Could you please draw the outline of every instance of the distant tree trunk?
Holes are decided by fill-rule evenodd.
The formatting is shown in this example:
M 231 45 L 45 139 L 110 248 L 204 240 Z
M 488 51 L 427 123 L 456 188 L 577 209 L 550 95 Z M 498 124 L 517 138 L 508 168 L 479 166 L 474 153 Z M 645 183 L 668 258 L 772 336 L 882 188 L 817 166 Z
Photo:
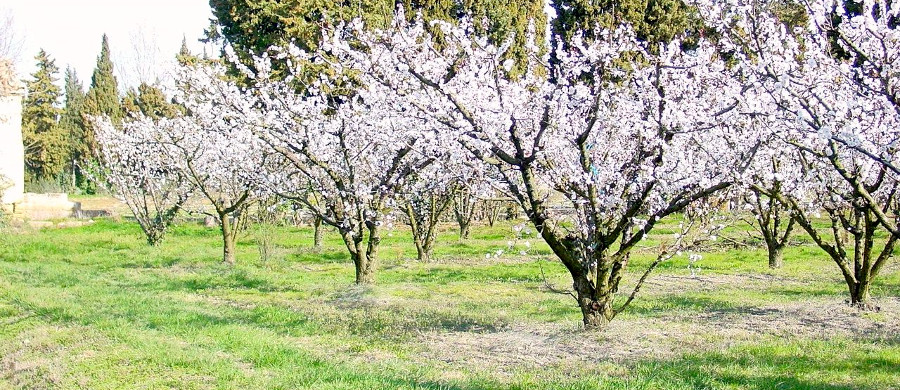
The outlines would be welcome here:
M 459 239 L 462 240 L 466 240 L 470 237 L 471 223 L 469 222 L 461 222 L 463 223 L 459 223 Z
M 323 235 L 322 219 L 320 215 L 316 215 L 313 220 L 314 234 L 314 243 L 313 248 L 319 249 L 322 247 Z
M 879 249 L 876 241 L 876 233 L 881 227 L 881 223 L 871 208 L 863 202 L 855 202 L 853 207 L 843 209 L 825 208 L 831 223 L 830 234 L 822 234 L 815 228 L 811 220 L 804 212 L 802 207 L 795 202 L 782 197 L 783 201 L 791 206 L 795 213 L 797 222 L 810 236 L 816 244 L 830 256 L 839 268 L 848 287 L 851 305 L 862 310 L 878 310 L 869 297 L 871 283 L 892 256 L 898 236 L 889 232 Z M 847 239 L 840 238 L 842 232 L 847 232 Z M 846 246 L 853 245 L 852 252 Z
M 146 229 L 144 231 L 146 235 L 148 245 L 155 247 L 161 244 L 165 234 L 165 231 Z
M 757 231 L 761 234 L 766 246 L 768 257 L 768 262 L 770 269 L 777 269 L 783 267 L 784 250 L 792 233 L 795 222 L 795 218 L 789 215 L 789 206 L 779 199 L 778 195 L 781 190 L 781 183 L 776 181 L 768 192 L 752 190 L 752 195 L 745 199 L 752 207 L 755 219 Z M 782 223 L 786 216 L 788 222 Z M 773 166 L 777 167 L 777 162 L 773 162 Z
M 501 213 L 501 205 L 499 201 L 494 200 L 484 200 L 483 207 L 487 208 L 486 216 L 488 223 L 489 227 L 493 227 L 498 219 Z
M 477 199 L 468 188 L 463 187 L 456 190 L 452 199 L 454 216 L 459 228 L 459 240 L 465 240 L 469 238 L 471 222 L 472 222 L 475 212 L 477 203 Z
M 517 205 L 515 203 L 511 202 L 507 202 L 506 207 L 506 219 L 509 220 L 513 220 L 519 217 L 519 209 Z
M 233 265 L 236 263 L 235 250 L 235 245 L 237 229 L 233 224 L 237 222 L 238 217 L 235 217 L 233 222 L 227 213 L 219 213 L 218 216 L 223 242 L 223 262 L 229 265 Z
M 433 254 L 433 240 L 431 240 L 415 237 L 414 242 L 417 252 L 417 260 L 423 262 L 430 262 L 432 258 Z
M 436 228 L 440 221 L 441 216 L 449 205 L 453 200 L 452 194 L 445 192 L 443 193 L 418 194 L 405 201 L 404 211 L 406 215 L 406 222 L 410 227 L 413 239 L 417 252 L 417 261 L 430 262 L 433 254 L 433 248 L 437 232 Z

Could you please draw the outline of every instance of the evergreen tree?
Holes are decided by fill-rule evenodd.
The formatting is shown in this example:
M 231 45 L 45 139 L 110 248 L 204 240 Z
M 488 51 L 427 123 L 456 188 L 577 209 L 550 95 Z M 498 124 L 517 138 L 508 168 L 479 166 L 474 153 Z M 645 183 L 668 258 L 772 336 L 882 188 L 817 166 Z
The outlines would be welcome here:
M 631 24 L 640 40 L 656 43 L 670 41 L 674 38 L 699 31 L 701 24 L 693 15 L 689 7 L 681 0 L 555 0 L 552 5 L 558 16 L 554 26 L 555 33 L 567 40 L 579 31 L 589 37 L 594 34 L 596 26 L 612 28 L 624 21 Z
M 42 48 L 36 57 L 37 63 L 37 71 L 32 75 L 33 79 L 26 84 L 28 94 L 23 103 L 22 128 L 25 153 L 26 176 L 28 181 L 33 182 L 37 180 L 56 179 L 62 172 L 68 158 L 67 140 L 58 123 L 59 117 L 62 111 L 57 105 L 61 95 L 61 89 L 55 84 L 58 79 L 57 74 L 59 70 L 54 61 Z
M 186 38 L 183 37 L 181 47 L 179 51 L 176 55 L 176 59 L 179 64 L 183 66 L 189 66 L 197 64 L 201 60 L 191 52 L 187 45 Z
M 119 123 L 124 115 L 120 102 L 117 81 L 113 71 L 113 64 L 110 57 L 110 52 L 107 35 L 103 34 L 101 51 L 98 57 L 97 64 L 92 76 L 91 86 L 86 96 L 82 113 L 85 116 L 108 116 L 115 123 Z M 92 156 L 96 149 L 96 143 L 94 139 L 92 127 L 89 123 L 86 123 L 85 141 L 88 146 L 88 156 Z
M 85 123 L 82 114 L 86 96 L 84 91 L 83 84 L 73 68 L 67 68 L 65 76 L 65 103 L 60 121 L 60 127 L 68 138 L 69 155 L 65 171 L 71 178 L 73 188 L 86 180 L 78 168 L 79 162 L 85 160 L 89 155 L 88 146 L 85 139 L 86 135 Z
M 533 23 L 539 35 L 546 24 L 543 0 L 354 0 L 337 2 L 312 0 L 209 0 L 217 24 L 206 31 L 208 42 L 223 39 L 230 43 L 243 63 L 252 67 L 250 55 L 261 55 L 271 46 L 292 43 L 310 51 L 319 45 L 321 26 L 360 17 L 370 26 L 379 27 L 389 22 L 397 5 L 403 6 L 408 17 L 412 18 L 419 12 L 428 20 L 453 20 L 464 14 L 488 23 L 474 23 L 480 33 L 486 33 L 496 42 L 501 42 L 513 34 L 515 41 L 506 56 L 524 64 L 528 25 Z M 667 42 L 678 36 L 686 37 L 686 46 L 691 43 L 690 37 L 699 35 L 702 25 L 683 0 L 556 0 L 551 3 L 559 17 L 553 23 L 555 43 L 565 45 L 574 34 L 579 33 L 591 38 L 597 27 L 613 28 L 624 21 L 632 25 L 640 39 L 651 43 Z M 273 63 L 275 76 L 283 71 L 283 65 L 277 61 Z M 521 70 L 518 65 L 510 73 L 516 76 Z
M 311 50 L 318 46 L 321 35 L 322 20 L 326 25 L 361 17 L 370 27 L 384 26 L 392 20 L 396 5 L 402 5 L 411 19 L 420 10 L 426 20 L 453 20 L 463 13 L 469 13 L 479 20 L 488 20 L 487 25 L 477 24 L 478 29 L 486 28 L 486 33 L 499 42 L 515 32 L 516 46 L 508 54 L 513 57 L 525 56 L 524 46 L 529 24 L 533 21 L 539 32 L 545 25 L 542 0 L 355 0 L 339 2 L 311 0 L 210 0 L 210 4 L 218 26 L 211 26 L 207 31 L 207 41 L 215 41 L 222 37 L 229 42 L 245 65 L 252 66 L 250 55 L 261 55 L 271 46 L 292 43 L 304 49 Z M 283 64 L 276 61 L 273 65 L 276 76 L 283 70 Z
M 125 112 L 132 115 L 141 114 L 154 119 L 167 118 L 172 118 L 181 114 L 181 107 L 168 101 L 164 93 L 157 87 L 142 82 L 137 89 L 129 90 L 123 100 L 122 105 Z

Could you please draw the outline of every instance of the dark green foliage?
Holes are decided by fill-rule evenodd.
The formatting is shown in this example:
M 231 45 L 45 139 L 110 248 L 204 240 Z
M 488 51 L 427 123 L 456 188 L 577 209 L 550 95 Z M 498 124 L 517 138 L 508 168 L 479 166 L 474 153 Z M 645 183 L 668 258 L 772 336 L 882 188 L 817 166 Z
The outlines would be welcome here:
M 516 0 L 512 1 L 494 0 L 403 0 L 398 2 L 386 0 L 354 0 L 341 2 L 306 0 L 209 0 L 220 29 L 210 28 L 207 32 L 208 39 L 213 40 L 220 37 L 231 43 L 242 62 L 250 66 L 250 55 L 262 55 L 268 48 L 292 43 L 303 49 L 313 50 L 318 46 L 321 36 L 321 26 L 333 25 L 358 17 L 362 18 L 369 27 L 384 27 L 391 21 L 396 4 L 403 5 L 408 17 L 413 18 L 419 10 L 426 20 L 455 20 L 467 12 L 477 20 L 487 21 L 486 25 L 477 24 L 480 32 L 488 34 L 497 41 L 501 41 L 514 32 L 516 44 L 510 52 L 510 57 L 522 60 L 525 56 L 524 47 L 528 25 L 533 20 L 539 34 L 545 24 L 542 1 L 536 0 Z M 282 70 L 282 66 L 275 62 L 274 69 L 276 75 Z M 321 70 L 311 69 L 314 74 Z
M 789 30 L 793 30 L 794 28 L 806 26 L 809 20 L 809 15 L 805 6 L 796 0 L 779 0 L 772 3 L 771 6 L 772 11 Z
M 543 10 L 544 2 L 540 0 L 401 0 L 354 0 L 341 2 L 306 0 L 209 0 L 218 26 L 207 30 L 208 40 L 224 39 L 233 46 L 240 60 L 246 65 L 251 65 L 250 55 L 261 55 L 270 47 L 293 43 L 304 49 L 315 50 L 320 39 L 320 27 L 332 25 L 360 16 L 369 26 L 378 28 L 389 23 L 396 6 L 402 6 L 410 19 L 419 12 L 428 20 L 456 20 L 464 15 L 471 15 L 476 21 L 476 29 L 499 43 L 511 37 L 514 41 L 506 57 L 516 59 L 516 65 L 509 74 L 514 77 L 522 72 L 527 55 L 525 47 L 528 28 L 532 22 L 538 35 L 547 24 Z M 650 43 L 650 51 L 656 50 L 656 43 L 667 42 L 677 37 L 684 39 L 686 48 L 691 46 L 703 26 L 683 0 L 560 0 L 552 3 L 559 18 L 553 25 L 556 43 L 563 45 L 577 33 L 581 32 L 589 38 L 600 28 L 612 28 L 623 22 L 631 24 L 641 39 Z M 276 62 L 273 66 L 276 77 L 284 71 L 283 65 Z M 309 69 L 310 74 L 318 74 L 323 69 Z M 440 39 L 440 31 L 431 31 Z
M 242 57 L 251 53 L 260 54 L 273 45 L 284 45 L 292 42 L 303 49 L 315 49 L 318 45 L 320 32 L 318 23 L 335 24 L 361 15 L 367 22 L 383 25 L 388 21 L 393 10 L 393 2 L 386 0 L 355 0 L 344 2 L 305 0 L 210 0 L 210 5 L 221 29 L 222 36 L 230 42 Z
M 113 64 L 110 58 L 110 51 L 107 37 L 104 33 L 102 40 L 101 52 L 98 58 L 96 67 L 93 73 L 91 85 L 86 97 L 82 114 L 87 117 L 94 116 L 107 116 L 115 123 L 121 120 L 123 116 L 123 112 L 120 102 L 117 80 L 113 73 Z M 88 124 L 85 139 L 88 146 L 88 152 L 93 153 L 96 149 L 96 141 L 94 140 L 92 127 Z
M 588 37 L 592 36 L 596 27 L 613 28 L 624 22 L 632 25 L 639 39 L 652 43 L 668 42 L 677 37 L 688 37 L 700 29 L 700 24 L 688 6 L 681 0 L 557 0 L 552 4 L 559 16 L 554 26 L 555 32 L 567 40 L 577 33 L 582 32 Z
M 73 69 L 67 68 L 65 76 L 65 103 L 60 120 L 60 126 L 68 139 L 69 157 L 65 171 L 71 178 L 73 187 L 83 184 L 86 179 L 78 167 L 79 162 L 85 160 L 88 156 L 88 146 L 86 142 L 86 131 L 84 119 L 82 113 L 86 96 L 82 83 Z
M 36 57 L 38 69 L 27 84 L 28 95 L 24 101 L 22 124 L 23 139 L 25 148 L 25 161 L 27 181 L 32 182 L 39 180 L 53 180 L 62 173 L 69 155 L 67 138 L 65 133 L 58 123 L 58 119 L 62 111 L 57 105 L 62 92 L 55 83 L 58 79 L 57 74 L 59 70 L 54 61 L 44 50 L 40 50 Z
M 122 104 L 125 113 L 132 115 L 140 114 L 154 119 L 167 118 L 172 118 L 178 116 L 182 111 L 181 107 L 168 101 L 165 95 L 159 88 L 145 83 L 141 83 L 136 90 L 130 90 L 123 99 Z

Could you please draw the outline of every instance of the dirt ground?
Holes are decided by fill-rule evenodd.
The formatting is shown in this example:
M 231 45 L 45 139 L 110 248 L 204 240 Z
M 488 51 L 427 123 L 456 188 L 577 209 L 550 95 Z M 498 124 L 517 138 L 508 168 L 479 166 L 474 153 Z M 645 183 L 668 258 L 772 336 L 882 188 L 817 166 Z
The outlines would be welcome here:
M 726 309 L 705 309 L 699 313 L 693 312 L 666 311 L 658 316 L 623 316 L 615 319 L 603 332 L 584 332 L 578 324 L 537 324 L 517 325 L 495 332 L 478 333 L 468 332 L 430 332 L 422 335 L 423 359 L 444 362 L 450 370 L 476 370 L 480 367 L 491 367 L 495 372 L 510 373 L 517 369 L 577 363 L 625 363 L 644 358 L 670 358 L 687 351 L 700 352 L 726 349 L 737 344 L 768 339 L 824 339 L 842 337 L 872 340 L 897 338 L 900 333 L 900 297 L 881 297 L 875 301 L 881 310 L 877 312 L 863 312 L 851 307 L 837 297 L 798 300 L 787 303 L 742 306 Z M 714 289 L 718 286 L 739 283 L 752 289 L 755 284 L 775 282 L 759 276 L 718 275 L 714 278 L 660 276 L 653 280 L 654 295 L 687 288 Z M 792 283 L 782 280 L 777 283 Z

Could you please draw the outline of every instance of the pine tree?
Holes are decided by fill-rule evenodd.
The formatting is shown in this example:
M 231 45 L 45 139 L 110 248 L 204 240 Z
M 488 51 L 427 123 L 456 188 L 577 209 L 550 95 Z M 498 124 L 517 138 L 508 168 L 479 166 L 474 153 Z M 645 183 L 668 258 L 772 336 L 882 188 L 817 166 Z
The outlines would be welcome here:
M 85 140 L 86 134 L 85 124 L 82 113 L 86 96 L 83 86 L 74 69 L 67 68 L 65 76 L 65 103 L 60 121 L 60 127 L 67 136 L 69 151 L 69 157 L 65 171 L 70 176 L 73 188 L 86 179 L 78 168 L 80 162 L 89 156 L 88 146 Z
M 54 61 L 42 48 L 35 58 L 37 62 L 37 71 L 32 75 L 33 79 L 26 84 L 28 94 L 23 103 L 22 128 L 25 151 L 26 179 L 32 183 L 38 180 L 54 180 L 61 174 L 68 159 L 67 140 L 58 123 L 59 117 L 62 111 L 57 105 L 61 95 L 61 89 L 55 84 L 58 79 L 57 74 L 59 70 Z
M 92 127 L 88 122 L 88 116 L 107 116 L 115 123 L 120 122 L 123 117 L 123 111 L 121 107 L 117 81 L 113 71 L 113 64 L 110 58 L 110 52 L 107 35 L 103 34 L 101 50 L 96 67 L 93 73 L 91 85 L 85 99 L 82 115 L 85 116 L 86 124 L 85 141 L 88 146 L 88 153 L 87 157 L 91 157 L 96 150 L 96 143 L 94 139 Z

